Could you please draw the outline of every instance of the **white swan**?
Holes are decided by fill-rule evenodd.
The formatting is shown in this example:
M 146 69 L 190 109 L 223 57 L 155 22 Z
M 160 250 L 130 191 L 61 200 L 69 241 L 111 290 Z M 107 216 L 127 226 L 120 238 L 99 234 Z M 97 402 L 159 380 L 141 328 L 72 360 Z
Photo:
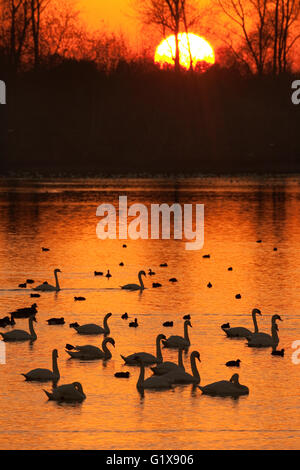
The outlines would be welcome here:
M 239 383 L 239 374 L 234 374 L 229 381 L 225 380 L 220 381 L 209 384 L 205 386 L 198 386 L 202 393 L 208 395 L 213 396 L 228 397 L 226 396 L 237 397 L 243 395 L 249 395 L 249 388 Z
M 55 282 L 55 286 L 50 285 L 47 281 L 40 285 L 32 289 L 35 291 L 45 291 L 43 292 L 52 291 L 56 291 L 56 292 L 60 290 L 60 287 L 57 274 L 59 272 L 61 272 L 60 269 L 55 269 L 54 272 Z
M 138 359 L 140 366 L 140 373 L 138 381 L 136 386 L 139 391 L 143 391 L 145 389 L 168 389 L 172 387 L 172 379 L 168 377 L 165 376 L 167 375 L 157 376 L 153 375 L 145 380 L 145 366 L 141 358 L 138 358 Z
M 45 381 L 43 382 L 50 381 L 56 382 L 60 379 L 60 375 L 57 362 L 58 354 L 57 348 L 52 351 L 52 371 L 48 369 L 39 368 L 32 370 L 25 374 L 20 374 L 24 376 L 27 381 Z
M 95 335 L 102 334 L 107 335 L 110 333 L 110 329 L 108 325 L 108 320 L 112 315 L 112 313 L 107 313 L 109 314 L 106 314 L 103 320 L 103 327 L 100 326 L 95 324 L 87 324 L 76 326 L 77 325 L 72 326 L 77 332 L 78 334 L 85 335 Z
M 276 323 L 277 320 L 283 321 L 279 315 L 273 315 L 271 321 L 271 335 L 264 333 L 260 333 L 252 334 L 248 340 L 248 346 L 251 347 L 271 347 L 276 349 L 276 348 L 279 343 L 278 330 L 278 326 Z
M 176 348 L 181 347 L 186 348 L 190 346 L 190 342 L 188 334 L 188 327 L 192 327 L 192 326 L 189 320 L 184 321 L 184 337 L 178 336 L 171 336 L 166 340 L 163 341 L 164 346 L 168 348 Z
M 54 388 L 52 392 L 44 391 L 48 397 L 48 399 L 60 402 L 82 402 L 86 397 L 83 391 L 82 385 L 78 382 L 75 382 L 71 384 L 62 385 L 58 387 Z
M 192 383 L 196 384 L 200 383 L 200 377 L 196 364 L 196 359 L 198 359 L 200 363 L 200 355 L 198 351 L 193 351 L 190 356 L 190 361 L 191 365 L 192 375 L 181 369 L 180 368 L 174 369 L 167 374 L 165 376 L 171 378 L 173 384 L 192 384 Z
M 242 327 L 225 328 L 224 326 L 221 327 L 228 337 L 232 337 L 247 338 L 253 334 L 249 329 Z M 255 307 L 252 311 L 252 315 L 254 326 L 254 333 L 258 333 L 258 327 L 257 322 L 256 315 L 258 315 L 262 316 L 260 310 L 256 308 Z
M 151 367 L 152 372 L 153 371 L 154 375 L 163 375 L 168 373 L 179 368 L 181 370 L 185 371 L 185 369 L 183 363 L 183 348 L 179 346 L 178 351 L 178 364 L 174 363 L 175 362 L 166 361 L 156 365 L 155 367 Z
M 122 355 L 121 356 L 127 365 L 139 365 L 140 361 L 143 361 L 143 364 L 149 365 L 159 363 L 163 362 L 162 361 L 161 344 L 160 346 L 161 340 L 162 340 L 166 338 L 164 334 L 159 334 L 156 338 L 156 356 L 153 355 L 145 352 L 141 352 L 132 354 L 126 357 Z
M 145 271 L 139 271 L 138 275 L 139 283 L 140 284 L 129 284 L 121 286 L 121 289 L 133 291 L 140 290 L 142 291 L 145 288 L 143 283 L 142 276 L 146 276 L 146 275 Z
M 77 358 L 86 360 L 97 359 L 102 359 L 107 360 L 112 357 L 111 351 L 108 349 L 107 344 L 108 343 L 112 344 L 115 348 L 115 342 L 113 338 L 108 337 L 103 340 L 102 345 L 102 350 L 94 345 L 76 346 L 74 347 L 75 351 L 65 350 L 72 358 Z
M 0 334 L 5 342 L 28 341 L 34 341 L 38 338 L 34 330 L 33 325 L 33 321 L 37 322 L 36 321 L 36 318 L 32 315 L 29 319 L 29 327 L 30 333 L 24 330 L 13 330 L 6 333 L 0 333 Z

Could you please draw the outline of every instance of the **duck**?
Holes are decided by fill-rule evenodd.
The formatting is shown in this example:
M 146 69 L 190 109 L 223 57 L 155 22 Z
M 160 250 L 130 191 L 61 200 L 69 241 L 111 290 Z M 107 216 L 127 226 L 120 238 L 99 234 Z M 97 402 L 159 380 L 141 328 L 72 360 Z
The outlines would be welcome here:
M 130 373 L 128 371 L 126 372 L 117 372 L 113 375 L 117 378 L 128 378 L 130 377 Z
M 189 314 L 185 315 L 183 317 L 184 320 L 191 320 L 191 315 Z
M 0 333 L 0 334 L 5 342 L 30 341 L 35 341 L 37 338 L 36 332 L 34 330 L 33 326 L 33 322 L 37 322 L 35 316 L 31 316 L 29 319 L 29 329 L 30 333 L 24 330 L 13 330 L 6 333 Z
M 146 389 L 168 389 L 172 388 L 172 378 L 168 377 L 165 375 L 159 376 L 153 375 L 145 380 L 145 366 L 143 360 L 138 355 L 137 359 L 140 366 L 140 374 L 136 386 L 139 391 L 142 391 Z
M 0 327 L 3 328 L 4 328 L 9 325 L 14 325 L 15 323 L 14 318 L 13 320 L 13 316 L 12 315 L 10 320 L 9 316 L 7 316 L 1 319 L 0 320 Z
M 122 245 L 123 248 L 127 248 L 127 245 L 125 244 Z
M 228 271 L 233 271 L 233 268 L 232 267 L 228 267 Z
M 138 323 L 137 318 L 135 318 L 134 321 L 129 323 L 129 327 L 133 328 L 137 328 L 139 326 Z
M 57 273 L 59 272 L 60 274 L 61 270 L 57 268 L 54 271 L 55 282 L 55 286 L 50 285 L 46 280 L 44 283 L 33 288 L 34 291 L 41 291 L 48 292 L 53 291 L 57 292 L 60 291 L 60 287 Z
M 164 263 L 160 264 L 160 267 L 168 267 L 168 264 L 167 263 Z
M 19 284 L 18 287 L 21 288 L 26 288 L 27 286 L 27 284 L 25 283 L 21 283 L 23 284 Z
M 87 299 L 84 297 L 80 296 L 76 297 L 75 295 L 74 300 L 75 301 L 84 301 Z
M 234 338 L 238 337 L 239 338 L 246 338 L 250 337 L 253 333 L 248 329 L 244 327 L 236 327 L 230 328 L 230 324 L 228 323 L 221 326 L 222 330 L 224 331 L 227 336 L 227 337 Z M 259 309 L 255 308 L 252 311 L 252 316 L 254 327 L 254 333 L 258 333 L 258 326 L 256 316 L 258 315 L 262 316 L 261 312 Z
M 10 313 L 12 317 L 20 319 L 21 318 L 28 318 L 31 316 L 36 314 L 37 312 L 37 304 L 35 303 L 28 307 L 20 308 Z
M 257 243 L 262 243 L 262 240 L 260 239 L 255 242 Z
M 163 287 L 161 286 L 163 285 L 157 282 L 156 283 L 152 283 L 152 287 L 155 288 Z
M 80 325 L 76 322 L 72 322 L 74 323 L 70 323 L 69 326 L 71 328 L 79 327 Z
M 276 246 L 275 248 L 274 246 L 273 251 L 277 251 L 278 250 Z
M 275 356 L 279 356 L 284 357 L 284 352 L 285 350 L 283 349 L 279 350 L 273 349 L 271 353 L 271 355 Z
M 61 325 L 65 324 L 65 321 L 63 317 L 59 318 L 51 318 L 47 320 L 49 326 L 50 325 Z
M 153 269 L 149 268 L 148 275 L 151 276 L 155 275 L 156 273 L 151 270 Z
M 121 286 L 121 289 L 126 290 L 132 291 L 136 291 L 138 290 L 143 291 L 145 288 L 143 283 L 142 276 L 146 276 L 146 275 L 145 271 L 141 270 L 140 272 L 139 270 L 138 276 L 139 284 L 128 284 Z
M 32 298 L 39 298 L 40 296 L 40 294 L 35 293 L 31 293 L 30 296 Z
M 165 335 L 161 334 L 159 334 L 156 338 L 156 356 L 153 355 L 146 352 L 140 352 L 132 354 L 126 357 L 122 355 L 121 356 L 121 357 L 127 365 L 133 365 L 135 366 L 139 364 L 139 360 L 143 360 L 143 364 L 148 365 L 157 364 L 162 362 L 161 341 L 165 339 Z
M 96 346 L 90 345 L 78 346 L 74 346 L 67 344 L 65 350 L 70 357 L 79 359 L 84 360 L 102 359 L 107 360 L 111 359 L 112 355 L 111 351 L 108 349 L 107 344 L 108 343 L 112 344 L 115 348 L 115 343 L 114 339 L 110 337 L 106 337 L 102 342 L 102 350 Z
M 82 385 L 78 382 L 72 382 L 74 383 L 62 385 L 58 387 L 53 388 L 52 392 L 47 392 L 49 391 L 44 390 L 49 400 L 60 402 L 82 402 L 86 397 L 83 391 Z
M 57 362 L 58 357 L 58 353 L 57 349 L 53 349 L 52 354 L 52 370 L 40 368 L 34 369 L 24 374 L 20 374 L 25 377 L 26 381 L 42 381 L 40 382 L 52 381 L 57 383 L 60 378 L 60 375 Z
M 177 364 L 173 362 L 168 361 L 160 362 L 162 363 L 157 363 L 155 367 L 151 367 L 151 369 L 154 375 L 163 375 L 168 373 L 179 368 L 181 370 L 185 371 L 185 368 L 183 362 L 183 349 L 185 348 L 179 347 L 178 350 L 178 362 Z
M 202 258 L 207 259 L 211 258 L 210 257 L 210 254 L 205 254 L 207 255 L 203 255 Z
M 276 314 L 272 316 L 271 321 L 271 335 L 265 333 L 261 333 L 257 332 L 251 335 L 248 339 L 248 346 L 251 347 L 272 347 L 274 351 L 276 349 L 278 344 L 279 344 L 278 329 L 278 325 L 277 325 L 276 321 L 282 321 L 281 317 Z
M 164 376 L 165 377 L 171 378 L 173 384 L 200 384 L 200 376 L 196 364 L 196 358 L 201 363 L 199 351 L 193 351 L 190 356 L 190 361 L 191 365 L 192 375 L 188 373 L 183 369 L 178 367 L 173 369 Z
M 42 247 L 42 251 L 45 252 L 51 251 L 50 250 L 50 249 L 45 247 Z
M 120 261 L 119 266 L 123 267 L 125 265 L 123 264 L 125 263 L 121 262 Z
M 204 394 L 212 396 L 229 397 L 236 398 L 240 396 L 249 394 L 249 388 L 246 386 L 239 383 L 239 374 L 234 374 L 229 381 L 223 380 L 209 384 L 205 386 L 197 386 L 202 392 Z
M 123 319 L 128 319 L 129 317 L 126 311 L 121 317 Z
M 103 272 L 95 271 L 94 272 L 94 276 L 103 276 Z
M 241 297 L 241 294 L 236 294 L 235 297 L 237 299 L 241 299 L 242 295 Z
M 181 346 L 186 348 L 190 346 L 190 342 L 188 334 L 188 327 L 192 327 L 190 320 L 185 320 L 184 325 L 184 337 L 178 336 L 171 336 L 167 339 L 162 341 L 165 348 L 177 348 Z
M 75 326 L 71 326 L 76 330 L 78 334 L 87 335 L 91 335 L 96 334 L 94 335 L 102 334 L 109 335 L 110 331 L 110 329 L 108 325 L 108 320 L 112 315 L 112 313 L 107 313 L 104 318 L 103 321 L 103 327 L 100 326 L 95 324 L 90 324 L 78 325 L 77 322 L 74 324 L 70 324 Z
M 172 278 L 171 279 L 170 277 L 169 282 L 174 283 L 178 282 L 178 280 L 174 277 Z
M 31 279 L 27 279 L 26 282 L 28 284 L 33 284 L 35 281 Z
M 173 327 L 173 321 L 167 321 L 163 323 L 163 326 L 166 327 Z
M 112 276 L 110 272 L 110 270 L 108 270 L 106 275 L 104 276 L 109 279 L 109 278 L 113 277 Z
M 241 360 L 239 359 L 235 360 L 237 361 L 232 360 L 225 363 L 227 364 L 224 364 L 228 367 L 240 367 Z
M 210 281 L 207 285 L 208 288 L 212 288 L 212 285 Z

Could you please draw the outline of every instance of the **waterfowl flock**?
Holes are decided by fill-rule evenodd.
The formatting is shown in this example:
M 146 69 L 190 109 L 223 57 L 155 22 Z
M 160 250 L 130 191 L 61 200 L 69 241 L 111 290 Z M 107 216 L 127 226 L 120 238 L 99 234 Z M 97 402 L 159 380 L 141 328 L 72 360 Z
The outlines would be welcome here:
M 189 350 L 192 344 L 190 337 L 190 329 L 193 328 L 190 314 L 183 314 L 183 335 L 178 334 L 167 337 L 161 333 L 157 334 L 155 341 L 155 350 L 134 352 L 126 356 L 121 354 L 125 366 L 138 367 L 140 372 L 136 385 L 137 390 L 141 393 L 148 389 L 157 390 L 169 389 L 181 385 L 190 385 L 199 390 L 205 395 L 236 398 L 240 396 L 249 394 L 249 388 L 239 383 L 239 376 L 237 372 L 227 379 L 222 379 L 202 386 L 199 369 L 200 361 L 200 352 L 193 347 L 193 351 L 189 355 Z M 79 345 L 66 343 L 64 352 L 69 358 L 87 362 L 93 360 L 109 361 L 113 356 L 117 340 L 113 338 L 109 322 L 112 313 L 107 313 L 103 319 L 103 325 L 89 323 L 81 325 L 75 322 L 68 325 L 80 335 L 104 335 L 98 346 L 89 344 Z M 284 349 L 278 350 L 279 340 L 279 328 L 278 323 L 283 319 L 276 313 L 271 318 L 271 329 L 270 334 L 259 330 L 257 316 L 262 317 L 262 313 L 258 308 L 254 308 L 251 313 L 253 324 L 253 329 L 246 326 L 231 326 L 230 322 L 224 323 L 220 327 L 226 339 L 244 339 L 246 345 L 250 348 L 271 348 L 271 354 L 275 356 L 284 357 Z M 61 378 L 58 363 L 58 349 L 52 349 L 52 369 L 36 368 L 27 372 L 22 373 L 26 381 L 43 382 L 52 382 L 52 390 L 44 390 L 48 399 L 60 402 L 81 402 L 86 399 L 82 384 L 76 381 L 69 384 L 57 385 Z M 35 324 L 39 306 L 35 303 L 28 307 L 19 308 L 0 319 L 0 328 L 13 327 L 10 331 L 0 333 L 3 341 L 8 342 L 28 341 L 32 342 L 37 341 L 38 337 Z M 141 269 L 138 273 L 138 284 L 132 283 L 120 286 L 121 290 L 142 292 L 146 288 L 144 284 L 145 271 Z M 57 292 L 61 290 L 58 278 L 59 269 L 54 269 L 55 286 L 50 285 L 47 281 L 31 289 L 46 292 Z M 175 349 L 179 352 L 177 363 L 166 360 L 164 350 Z M 21 330 L 14 327 L 17 319 L 28 319 L 28 330 Z M 65 325 L 65 319 L 61 317 L 53 317 L 45 321 L 50 325 Z M 222 363 L 227 367 L 233 367 L 240 368 L 242 361 L 237 359 Z M 115 378 L 130 378 L 130 372 L 119 371 L 114 374 Z M 126 324 L 133 329 L 140 326 L 137 318 Z M 189 358 L 189 373 L 183 359 L 183 351 Z M 174 321 L 164 321 L 162 327 L 174 327 Z M 121 320 L 126 320 L 130 317 L 127 312 L 121 315 Z M 151 276 L 155 274 L 150 267 L 147 275 Z M 94 271 L 94 276 L 103 275 L 103 272 Z M 169 278 L 170 283 L 177 282 L 177 278 Z M 74 300 L 85 300 L 85 297 L 74 297 Z M 33 284 L 33 280 L 27 279 L 27 284 Z M 161 267 L 168 267 L 167 263 L 162 263 Z M 112 276 L 108 270 L 106 277 Z M 210 258 L 210 255 L 204 255 L 203 258 Z M 207 287 L 213 287 L 210 282 Z M 150 368 L 150 376 L 147 368 Z

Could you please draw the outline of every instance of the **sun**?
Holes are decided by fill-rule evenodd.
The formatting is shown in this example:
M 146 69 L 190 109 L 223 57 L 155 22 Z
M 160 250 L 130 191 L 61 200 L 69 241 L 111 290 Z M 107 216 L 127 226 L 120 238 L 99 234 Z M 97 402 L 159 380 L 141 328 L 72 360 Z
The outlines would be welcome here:
M 180 63 L 181 66 L 188 70 L 190 67 L 190 55 L 192 58 L 193 66 L 194 70 L 200 64 L 204 62 L 208 65 L 211 65 L 215 63 L 215 55 L 212 46 L 203 38 L 192 33 L 180 33 L 178 36 L 179 41 Z M 160 43 L 156 50 L 154 61 L 160 65 L 161 69 L 166 65 L 174 65 L 175 49 L 175 36 L 171 35 Z

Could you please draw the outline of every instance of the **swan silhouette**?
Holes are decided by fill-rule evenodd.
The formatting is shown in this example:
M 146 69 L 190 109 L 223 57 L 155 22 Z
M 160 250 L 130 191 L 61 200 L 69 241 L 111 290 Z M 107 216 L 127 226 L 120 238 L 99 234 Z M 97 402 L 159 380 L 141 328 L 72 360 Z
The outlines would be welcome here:
M 103 322 L 103 327 L 100 326 L 95 324 L 87 324 L 81 325 L 81 326 L 75 323 L 70 325 L 70 327 L 72 327 L 76 330 L 78 334 L 85 335 L 93 335 L 103 334 L 107 335 L 110 333 L 110 329 L 108 325 L 108 318 L 110 318 L 112 314 L 113 313 L 109 313 L 105 315 Z
M 32 315 L 29 319 L 29 329 L 30 333 L 24 330 L 13 330 L 9 332 L 5 333 L 0 333 L 0 334 L 5 342 L 27 341 L 34 341 L 38 338 L 34 330 L 33 325 L 33 321 L 36 322 L 36 318 Z
M 190 346 L 190 342 L 188 334 L 188 327 L 192 327 L 190 320 L 185 320 L 184 325 L 184 337 L 174 335 L 163 341 L 164 346 L 167 348 L 175 348 L 182 347 L 186 348 Z
M 277 347 L 279 343 L 278 330 L 278 326 L 276 322 L 278 320 L 282 321 L 281 317 L 277 314 L 272 316 L 271 323 L 271 335 L 264 333 L 256 333 L 251 335 L 248 340 L 248 346 L 251 347 L 272 347 L 274 351 Z
M 190 361 L 191 365 L 192 375 L 188 373 L 184 370 L 180 368 L 177 368 L 172 370 L 165 375 L 166 378 L 171 378 L 173 384 L 192 384 L 190 383 L 196 384 L 200 383 L 200 377 L 196 364 L 196 359 L 198 359 L 200 363 L 200 355 L 198 351 L 193 351 L 190 356 Z
M 72 357 L 70 358 L 75 358 L 87 360 L 96 359 L 102 359 L 107 360 L 112 357 L 111 351 L 108 349 L 107 344 L 108 343 L 112 344 L 115 348 L 115 342 L 113 338 L 108 337 L 103 340 L 102 345 L 102 350 L 97 347 L 92 345 L 78 346 L 72 348 L 76 351 L 66 349 L 66 352 Z M 68 349 L 71 348 L 71 345 L 68 345 Z
M 158 376 L 154 375 L 146 379 L 145 378 L 145 367 L 144 363 L 140 357 L 138 355 L 137 359 L 140 366 L 140 374 L 136 386 L 139 391 L 143 391 L 145 389 L 168 389 L 172 387 L 172 380 L 170 377 L 166 377 L 166 375 Z
M 44 390 L 49 400 L 52 400 L 60 402 L 82 402 L 86 397 L 83 391 L 82 385 L 78 382 L 72 382 L 74 383 L 62 385 L 58 387 L 53 388 L 52 392 L 47 392 L 49 391 Z
M 128 284 L 121 286 L 121 289 L 126 290 L 134 291 L 138 290 L 142 291 L 145 288 L 143 283 L 142 276 L 146 276 L 146 275 L 145 271 L 139 271 L 138 275 L 139 283 L 140 284 Z
M 227 325 L 222 325 L 222 329 L 226 334 L 229 337 L 249 338 L 253 333 L 249 329 L 242 327 L 235 327 L 231 328 L 226 326 L 230 324 L 225 324 Z M 261 312 L 259 309 L 255 308 L 252 311 L 252 315 L 254 326 L 254 333 L 258 333 L 258 327 L 257 322 L 256 315 L 260 315 L 261 317 Z
M 126 357 L 122 355 L 121 356 L 125 363 L 125 364 L 130 365 L 139 365 L 139 362 L 142 361 L 144 365 L 150 365 L 160 363 L 162 362 L 161 344 L 161 340 L 163 340 L 166 338 L 164 334 L 159 334 L 156 338 L 156 356 L 153 355 L 146 352 L 141 352 L 132 354 Z
M 205 386 L 198 386 L 202 393 L 208 395 L 213 396 L 228 397 L 226 396 L 234 397 L 238 397 L 244 395 L 249 395 L 249 388 L 239 383 L 239 374 L 234 374 L 229 381 L 223 380 L 209 384 Z
M 59 272 L 61 272 L 60 269 L 55 269 L 54 272 L 55 282 L 55 286 L 50 285 L 47 281 L 40 285 L 32 289 L 35 291 L 45 291 L 43 292 L 52 291 L 56 291 L 56 292 L 60 291 L 60 287 L 57 274 Z
M 30 306 L 32 307 L 26 307 L 20 308 L 12 312 L 10 312 L 11 316 L 15 318 L 28 318 L 31 316 L 36 314 L 37 312 L 37 304 L 35 303 Z
M 183 363 L 183 349 L 185 348 L 179 347 L 178 350 L 178 364 L 174 363 L 175 362 L 166 361 L 158 364 L 154 367 L 150 367 L 155 376 L 156 375 L 164 375 L 172 371 L 179 369 L 185 371 L 185 369 Z
M 58 354 L 57 348 L 52 351 L 52 370 L 40 368 L 34 369 L 25 374 L 20 374 L 24 376 L 27 381 L 39 381 L 43 382 L 50 381 L 56 382 L 60 379 L 60 375 L 57 362 Z

